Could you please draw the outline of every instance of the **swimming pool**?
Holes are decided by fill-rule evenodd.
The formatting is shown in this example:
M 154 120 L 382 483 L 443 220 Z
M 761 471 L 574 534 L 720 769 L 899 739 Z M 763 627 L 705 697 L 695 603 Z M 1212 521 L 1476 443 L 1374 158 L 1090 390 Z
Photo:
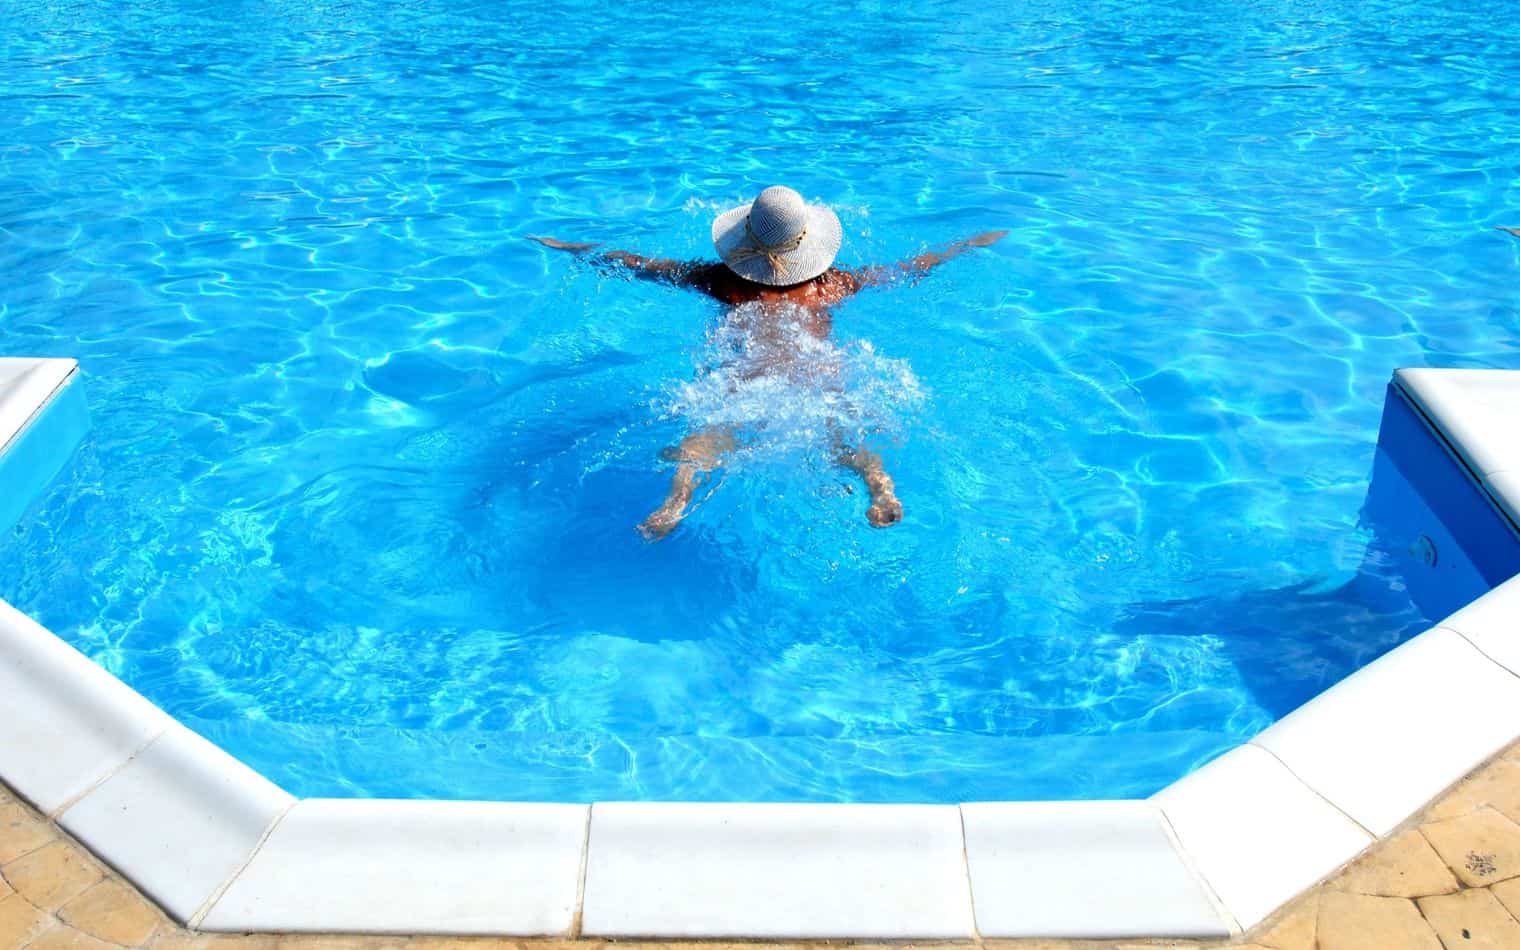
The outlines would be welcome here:
M 0 550 L 0 592 L 174 714 L 296 793 L 493 798 L 930 801 L 1146 795 L 1429 624 L 1403 593 L 1398 566 L 1360 521 L 1384 385 L 1394 365 L 1516 366 L 1515 242 L 1491 229 L 1520 196 L 1500 145 L 1519 94 L 1499 81 L 1517 57 L 1489 38 L 1505 7 L 1258 5 L 1247 11 L 1037 4 L 1016 13 L 959 5 L 818 7 L 678 7 L 520 9 L 500 4 L 77 5 L 64 12 L 23 1 L 2 12 L 6 139 L 0 146 L 0 260 L 7 266 L 0 353 L 79 357 L 95 426 L 70 466 Z M 714 307 L 660 287 L 623 282 L 524 241 L 537 232 L 674 256 L 706 255 L 711 216 L 777 180 L 833 205 L 845 222 L 844 264 L 886 261 L 991 227 L 1011 236 L 916 283 L 862 295 L 839 310 L 829 360 L 843 364 L 864 428 L 878 430 L 908 518 L 887 532 L 865 526 L 863 494 L 827 463 L 815 398 L 767 389 L 720 401 L 693 374 L 712 359 Z M 679 533 L 651 547 L 631 528 L 658 502 L 670 472 L 657 456 L 696 422 L 735 412 L 772 423 Z M 850 22 L 848 35 L 802 27 Z

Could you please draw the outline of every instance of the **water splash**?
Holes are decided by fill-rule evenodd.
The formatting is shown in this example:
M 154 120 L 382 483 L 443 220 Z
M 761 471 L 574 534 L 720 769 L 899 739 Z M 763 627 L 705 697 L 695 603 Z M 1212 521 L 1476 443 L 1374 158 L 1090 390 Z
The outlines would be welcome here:
M 881 355 L 869 340 L 835 341 L 814 332 L 815 317 L 803 308 L 748 303 L 734 309 L 710 335 L 699 355 L 696 378 L 670 385 L 654 403 L 662 418 L 683 421 L 690 432 L 715 429 L 733 432 L 738 442 L 736 458 L 775 457 L 870 443 L 903 441 L 928 396 L 908 360 Z

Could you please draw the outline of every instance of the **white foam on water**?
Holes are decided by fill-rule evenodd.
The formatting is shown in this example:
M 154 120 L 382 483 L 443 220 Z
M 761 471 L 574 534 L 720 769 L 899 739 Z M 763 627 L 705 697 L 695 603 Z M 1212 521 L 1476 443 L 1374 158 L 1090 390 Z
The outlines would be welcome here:
M 839 342 L 812 333 L 813 317 L 800 307 L 755 304 L 734 308 L 708 338 L 697 358 L 698 370 L 694 379 L 670 384 L 654 402 L 662 418 L 683 421 L 690 433 L 716 429 L 733 433 L 738 443 L 733 459 L 767 457 L 821 450 L 831 453 L 840 441 L 851 447 L 902 441 L 928 396 L 907 360 L 884 356 L 867 340 Z

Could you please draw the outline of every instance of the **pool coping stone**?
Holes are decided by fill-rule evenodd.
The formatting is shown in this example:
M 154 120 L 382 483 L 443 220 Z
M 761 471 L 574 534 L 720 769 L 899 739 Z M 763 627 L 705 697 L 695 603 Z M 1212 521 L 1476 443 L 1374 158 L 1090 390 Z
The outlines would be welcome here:
M 176 919 L 198 923 L 198 913 L 246 864 L 279 817 L 295 803 L 294 798 L 220 748 L 177 723 L 58 816 L 59 824 L 148 893 Z
M 1516 438 L 1515 417 L 1520 404 L 1520 371 L 1509 370 L 1406 368 L 1395 371 L 1394 382 L 1417 403 L 1477 476 L 1483 478 L 1499 472 L 1520 471 L 1520 439 Z
M 1375 836 L 1387 835 L 1416 810 L 1515 738 L 1514 725 L 1520 721 L 1520 680 L 1458 633 L 1438 626 L 1404 643 L 1364 668 L 1370 675 L 1345 678 L 1257 735 L 1251 744 L 1265 748 L 1314 791 Z M 1520 585 L 1494 600 L 1520 600 Z
M 288 810 L 256 853 L 201 920 L 199 929 L 225 932 L 282 931 L 530 935 L 569 933 L 575 919 L 589 806 L 467 801 L 304 799 Z
M 1482 480 L 1483 487 L 1515 524 L 1520 526 L 1520 470 L 1508 470 L 1486 474 Z
M 1506 589 L 1505 597 L 1482 597 L 1460 609 L 1442 621 L 1440 627 L 1459 634 L 1487 657 L 1516 675 L 1520 677 L 1520 576 L 1501 585 L 1495 591 Z
M 174 724 L 172 718 L 97 664 L 81 665 L 82 654 L 6 602 L 0 601 L 0 734 L 0 775 L 43 813 L 53 814 L 99 783 Z
M 77 361 L 65 358 L 42 358 L 0 357 L 0 455 L 8 449 L 62 387 L 68 383 L 77 371 Z
M 597 802 L 592 807 L 582 934 L 599 937 L 647 937 L 862 938 L 905 937 L 970 939 L 975 935 L 959 810 L 953 805 L 766 804 Z
M 1195 868 L 1227 910 L 1240 930 L 1249 930 L 1293 896 L 1328 875 L 1374 843 L 1374 837 L 1308 787 L 1266 749 L 1249 744 L 1234 748 L 1157 793 L 1151 800 L 1158 805 Z
M 1212 894 L 1178 851 L 1165 816 L 1151 801 L 1028 801 L 968 803 L 961 806 L 978 933 L 985 938 L 1062 937 L 1080 934 L 1088 938 L 1227 937 L 1232 931 Z
M 894 939 L 1012 937 L 1216 936 L 1248 929 L 1364 851 L 1432 797 L 1520 735 L 1520 653 L 1508 635 L 1520 613 L 1520 582 L 1511 580 L 1354 674 L 1260 734 L 1142 802 L 971 803 L 963 805 L 604 803 L 587 805 L 310 799 L 299 801 L 180 724 L 47 629 L 0 601 L 0 778 L 160 903 L 174 919 L 198 929 L 379 933 L 497 933 L 505 935 Z M 1508 437 L 1479 376 L 1452 381 L 1440 373 L 1487 373 L 1520 413 L 1520 372 L 1400 370 L 1395 379 L 1492 493 L 1512 462 L 1520 477 L 1520 445 L 1469 447 L 1464 440 Z M 0 439 L 13 442 L 75 373 L 71 361 L 46 361 L 41 372 L 0 375 Z M 1488 408 L 1457 423 L 1473 398 Z M 1513 512 L 1520 496 L 1493 495 Z

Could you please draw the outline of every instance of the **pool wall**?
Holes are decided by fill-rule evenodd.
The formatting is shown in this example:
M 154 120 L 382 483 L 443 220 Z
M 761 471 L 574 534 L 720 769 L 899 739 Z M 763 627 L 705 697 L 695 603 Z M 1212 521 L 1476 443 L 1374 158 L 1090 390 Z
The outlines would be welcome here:
M 1224 936 L 1254 926 L 1296 894 L 1334 872 L 1520 734 L 1520 580 L 1510 580 L 1336 685 L 1257 736 L 1145 800 L 891 805 L 620 803 L 572 804 L 296 799 L 169 716 L 19 611 L 0 601 L 0 778 L 185 923 L 201 930 L 673 937 L 903 938 Z M 1520 443 L 1509 420 L 1520 417 L 1520 373 L 1407 369 L 1396 374 L 1381 449 L 1423 495 L 1439 563 L 1442 548 L 1502 575 L 1520 506 Z M 44 415 L 63 387 L 0 382 L 0 422 L 21 420 L 3 442 L 17 447 Z M 68 455 L 62 434 L 46 454 Z
M 1416 605 L 1430 618 L 1448 615 L 1520 571 L 1520 534 L 1462 457 L 1398 384 L 1389 385 L 1362 521 L 1383 534 L 1382 547 L 1396 546 L 1401 572 Z

